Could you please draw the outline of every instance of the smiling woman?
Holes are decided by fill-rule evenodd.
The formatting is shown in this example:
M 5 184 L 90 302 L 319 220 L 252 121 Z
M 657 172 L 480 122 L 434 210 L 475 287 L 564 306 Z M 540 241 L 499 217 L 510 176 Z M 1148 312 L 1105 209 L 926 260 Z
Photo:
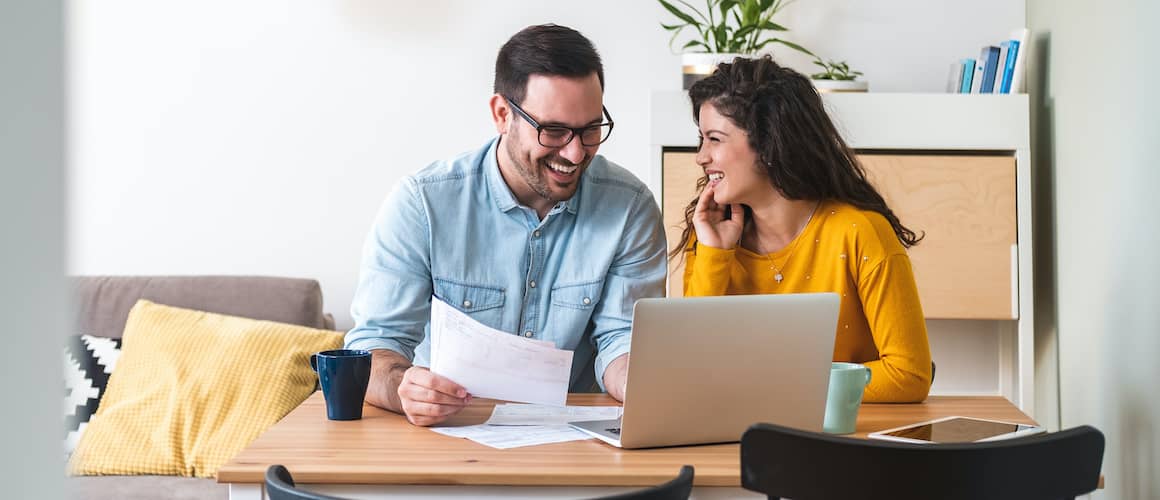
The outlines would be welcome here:
M 713 75 L 694 84 L 689 92 L 701 139 L 695 161 L 705 175 L 697 180 L 699 194 L 686 207 L 684 232 L 670 257 L 685 257 L 684 295 L 689 296 L 823 292 L 834 292 L 842 295 L 833 360 L 863 363 L 873 372 L 864 400 L 872 402 L 916 402 L 926 398 L 931 380 L 930 352 L 924 319 L 906 248 L 922 240 L 899 220 L 866 178 L 864 171 L 838 133 L 807 78 L 766 58 L 737 60 L 720 66 Z

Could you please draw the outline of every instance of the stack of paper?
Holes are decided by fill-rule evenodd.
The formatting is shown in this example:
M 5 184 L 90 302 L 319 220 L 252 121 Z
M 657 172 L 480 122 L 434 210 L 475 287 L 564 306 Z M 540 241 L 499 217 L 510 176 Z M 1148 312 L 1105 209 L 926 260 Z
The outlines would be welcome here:
M 601 406 L 597 407 L 569 406 L 563 407 L 527 404 L 498 404 L 485 424 L 459 427 L 433 427 L 432 431 L 449 436 L 470 439 L 481 444 L 495 448 L 503 449 L 569 441 L 590 439 L 591 436 L 568 426 L 568 422 L 617 419 L 620 415 L 621 406 Z
M 496 406 L 491 417 L 485 424 L 503 426 L 550 425 L 566 424 L 570 422 L 602 420 L 613 420 L 620 417 L 622 406 L 571 406 L 559 407 L 529 404 L 502 404 Z
M 550 342 L 528 339 L 487 327 L 433 296 L 431 312 L 431 371 L 455 381 L 476 397 L 561 406 L 565 405 L 573 355 L 571 351 L 558 349 Z

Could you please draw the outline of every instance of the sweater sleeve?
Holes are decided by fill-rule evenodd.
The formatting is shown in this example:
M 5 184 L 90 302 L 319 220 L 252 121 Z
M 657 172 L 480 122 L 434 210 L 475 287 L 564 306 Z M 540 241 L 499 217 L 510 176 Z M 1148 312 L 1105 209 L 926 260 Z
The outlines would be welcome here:
M 684 296 L 718 296 L 725 295 L 729 284 L 731 267 L 734 261 L 736 249 L 720 249 L 698 244 L 692 250 L 685 253 L 686 261 L 684 275 Z
M 931 358 L 925 322 L 909 258 L 905 253 L 889 256 L 872 268 L 861 273 L 858 289 L 873 340 L 879 353 L 879 359 L 866 363 L 873 375 L 864 395 L 865 402 L 920 402 L 926 398 L 931 384 Z

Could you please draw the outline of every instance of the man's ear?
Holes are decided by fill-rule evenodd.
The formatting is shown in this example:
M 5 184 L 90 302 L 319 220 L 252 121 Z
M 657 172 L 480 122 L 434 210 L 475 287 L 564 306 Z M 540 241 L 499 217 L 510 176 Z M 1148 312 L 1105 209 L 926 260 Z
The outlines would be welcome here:
M 498 134 L 505 134 L 509 127 L 512 116 L 512 111 L 503 97 L 499 94 L 494 94 L 489 100 L 491 114 Z

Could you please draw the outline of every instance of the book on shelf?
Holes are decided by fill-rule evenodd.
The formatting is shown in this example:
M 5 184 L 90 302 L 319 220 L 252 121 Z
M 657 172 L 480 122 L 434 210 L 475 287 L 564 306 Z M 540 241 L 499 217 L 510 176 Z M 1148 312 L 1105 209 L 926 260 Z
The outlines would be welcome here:
M 979 60 L 983 67 L 979 89 L 979 93 L 994 93 L 997 70 L 999 66 L 999 47 L 991 46 L 987 46 L 982 49 Z
M 967 58 L 961 61 L 962 69 L 962 79 L 960 83 L 960 88 L 959 93 L 970 93 L 971 89 L 971 84 L 973 80 L 975 63 L 974 59 Z
M 964 64 L 960 60 L 959 62 L 951 63 L 949 70 L 946 88 L 946 93 L 959 93 L 962 85 L 963 70 Z
M 1016 71 L 1016 64 L 1020 50 L 1020 43 L 1017 39 L 1008 41 L 1009 47 L 1008 55 L 1005 60 L 1005 64 L 1001 81 L 1001 93 L 1007 94 L 1012 92 L 1012 87 L 1014 75 Z
M 1009 86 L 1010 75 L 1007 62 L 1011 41 L 1010 40 L 999 43 L 1000 50 L 997 65 L 998 65 L 995 85 L 993 89 L 993 93 L 1006 93 L 1002 91 L 1002 82 L 1007 81 Z M 1013 67 L 1013 59 L 1012 64 Z
M 1011 36 L 1013 41 L 1017 42 L 1018 47 L 1013 69 L 1010 89 L 1010 93 L 1021 93 L 1025 92 L 1025 77 L 1026 57 L 1029 53 L 1030 31 L 1024 27 L 1013 32 Z
M 988 93 L 1003 94 L 1024 92 L 1025 82 L 1026 61 L 1028 54 L 1030 31 L 1023 27 L 1012 32 L 1011 38 L 992 45 L 983 46 L 978 59 L 963 59 L 949 66 L 946 89 L 948 93 Z
M 976 59 L 974 65 L 974 72 L 969 92 L 974 94 L 981 93 L 984 70 L 985 63 L 985 59 Z

